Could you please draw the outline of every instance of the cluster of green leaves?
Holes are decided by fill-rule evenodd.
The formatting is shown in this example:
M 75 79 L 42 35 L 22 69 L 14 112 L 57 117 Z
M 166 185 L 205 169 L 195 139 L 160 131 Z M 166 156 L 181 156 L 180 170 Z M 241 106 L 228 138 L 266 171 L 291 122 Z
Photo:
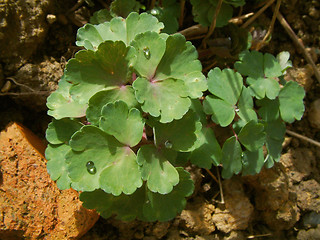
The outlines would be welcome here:
M 279 160 L 285 128 L 284 121 L 289 122 L 302 117 L 304 108 L 302 100 L 304 96 L 304 90 L 295 82 L 279 82 L 289 64 L 287 54 L 279 55 L 278 60 L 269 54 L 246 51 L 240 55 L 240 60 L 235 65 L 236 70 L 216 68 L 210 71 L 207 79 L 202 73 L 202 67 L 195 47 L 180 34 L 169 35 L 160 31 L 165 27 L 153 14 L 132 12 L 126 18 L 114 17 L 109 21 L 104 20 L 95 24 L 87 24 L 78 30 L 76 45 L 86 48 L 81 50 L 67 63 L 63 77 L 60 81 L 58 90 L 51 94 L 47 100 L 48 112 L 55 119 L 49 124 L 46 135 L 49 144 L 46 150 L 48 172 L 60 189 L 72 188 L 81 192 L 80 197 L 85 207 L 98 210 L 104 218 L 115 214 L 121 220 L 132 220 L 136 218 L 146 221 L 166 221 L 172 218 L 184 208 L 187 197 L 192 194 L 194 186 L 189 173 L 182 168 L 187 161 L 203 168 L 222 165 L 222 176 L 228 178 L 242 171 L 243 175 L 259 173 L 263 165 L 271 166 L 273 162 Z M 235 132 L 221 147 L 216 138 L 212 127 L 212 122 L 223 127 L 230 127 Z M 266 144 L 267 156 L 265 159 L 262 147 Z M 208 89 L 208 93 L 203 102 L 199 100 Z M 254 108 L 254 104 L 259 107 L 257 113 Z

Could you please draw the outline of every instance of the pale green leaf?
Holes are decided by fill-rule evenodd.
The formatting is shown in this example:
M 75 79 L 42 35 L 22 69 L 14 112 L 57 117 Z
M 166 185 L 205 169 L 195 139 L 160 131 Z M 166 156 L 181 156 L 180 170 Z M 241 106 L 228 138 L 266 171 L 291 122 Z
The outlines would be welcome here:
M 187 91 L 183 81 L 179 80 L 172 79 L 168 79 L 163 81 L 154 82 L 150 82 L 144 78 L 139 78 L 134 81 L 133 86 L 135 92 L 136 98 L 141 105 L 143 111 L 148 113 L 154 117 L 160 117 L 160 122 L 163 123 L 171 122 L 175 119 L 181 119 L 186 112 L 188 111 L 191 104 L 191 100 L 187 96 Z

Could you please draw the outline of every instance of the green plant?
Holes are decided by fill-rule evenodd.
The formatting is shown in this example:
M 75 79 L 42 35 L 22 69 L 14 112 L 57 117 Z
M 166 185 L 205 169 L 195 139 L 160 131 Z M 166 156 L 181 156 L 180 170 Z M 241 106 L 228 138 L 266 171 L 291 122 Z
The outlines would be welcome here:
M 194 186 L 189 174 L 183 167 L 188 161 L 203 168 L 222 165 L 222 174 L 226 179 L 237 173 L 250 174 L 258 173 L 265 164 L 268 168 L 279 160 L 285 128 L 283 121 L 291 122 L 302 117 L 304 90 L 296 83 L 282 81 L 281 87 L 278 80 L 289 65 L 286 53 L 279 55 L 278 60 L 269 54 L 264 54 L 257 52 L 244 51 L 235 65 L 236 70 L 216 68 L 210 71 L 207 79 L 202 73 L 202 66 L 199 60 L 196 48 L 180 34 L 168 35 L 159 31 L 165 26 L 150 14 L 131 12 L 126 19 L 115 17 L 108 21 L 96 25 L 88 24 L 78 30 L 76 45 L 86 48 L 77 53 L 74 58 L 69 60 L 57 91 L 51 94 L 47 100 L 48 114 L 54 117 L 45 134 L 49 143 L 46 152 L 48 172 L 60 189 L 72 188 L 81 192 L 80 197 L 85 207 L 98 210 L 103 217 L 109 217 L 114 213 L 121 220 L 132 220 L 136 218 L 146 221 L 166 221 L 172 218 L 184 208 L 187 197 L 192 194 Z M 212 128 L 214 124 L 230 128 L 234 133 L 221 147 L 216 139 Z M 268 153 L 265 159 L 262 148 L 265 144 Z M 258 108 L 257 113 L 254 108 L 254 101 Z M 204 101 L 202 92 L 206 92 Z

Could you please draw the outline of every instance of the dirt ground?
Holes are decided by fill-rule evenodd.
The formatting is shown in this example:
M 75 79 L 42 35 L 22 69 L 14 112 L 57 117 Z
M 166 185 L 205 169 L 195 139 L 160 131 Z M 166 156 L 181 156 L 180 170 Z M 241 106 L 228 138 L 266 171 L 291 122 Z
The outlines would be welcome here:
M 223 239 L 227 240 L 256 239 L 320 239 L 320 148 L 306 141 L 287 135 L 283 147 L 283 154 L 280 162 L 270 169 L 263 169 L 259 175 L 246 177 L 236 176 L 228 180 L 223 180 L 222 185 L 224 202 L 221 202 L 221 194 L 219 186 L 205 170 L 190 166 L 189 169 L 196 184 L 196 191 L 188 200 L 186 209 L 171 222 L 146 223 L 137 221 L 127 223 L 119 221 L 114 218 L 108 219 L 100 218 L 93 228 L 81 240 L 98 239 L 137 239 L 150 240 L 163 239 L 208 240 Z M 46 113 L 46 97 L 55 90 L 66 63 L 79 48 L 75 46 L 75 37 L 78 27 L 83 25 L 94 11 L 102 8 L 101 1 L 94 1 L 95 7 L 89 7 L 86 3 L 76 6 L 77 1 L 47 0 L 40 1 L 24 0 L 9 0 L 0 2 L 0 95 L 0 131 L 10 122 L 17 121 L 28 127 L 44 141 L 44 133 L 51 118 Z M 277 55 L 280 51 L 289 51 L 294 67 L 288 71 L 287 78 L 297 81 L 306 89 L 305 105 L 306 110 L 302 120 L 291 125 L 287 125 L 287 129 L 303 135 L 316 141 L 320 141 L 320 115 L 319 104 L 313 102 L 320 98 L 320 86 L 311 67 L 304 58 L 302 52 L 293 42 L 277 20 L 270 43 L 260 50 Z M 316 0 L 283 0 L 280 8 L 281 12 L 299 38 L 301 39 L 320 70 L 320 2 Z M 256 29 L 269 27 L 273 12 L 269 9 L 255 21 Z M 254 1 L 248 1 L 243 13 L 258 11 L 251 6 Z M 204 70 L 210 63 L 210 59 L 204 59 Z M 210 171 L 216 176 L 219 169 L 214 168 Z M 186 27 L 188 27 L 190 17 L 186 16 Z M 190 7 L 187 3 L 189 10 L 186 14 L 191 14 Z

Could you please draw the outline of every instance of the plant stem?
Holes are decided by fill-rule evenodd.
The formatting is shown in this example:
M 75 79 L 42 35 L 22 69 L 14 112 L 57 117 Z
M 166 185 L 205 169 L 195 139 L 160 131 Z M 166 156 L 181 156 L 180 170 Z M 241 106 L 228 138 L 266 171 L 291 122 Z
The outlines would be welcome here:
M 241 26 L 241 28 L 245 28 L 249 26 L 252 22 L 266 10 L 275 0 L 271 0 L 265 4 L 264 7 L 263 7 L 254 15 L 246 22 Z
M 216 8 L 215 15 L 214 13 L 213 19 L 211 23 L 211 25 L 208 32 L 206 36 L 203 40 L 202 42 L 203 48 L 206 48 L 206 42 L 210 37 L 214 31 L 215 27 L 216 27 L 216 23 L 218 15 L 220 11 L 222 3 L 222 0 L 219 0 L 217 5 Z

